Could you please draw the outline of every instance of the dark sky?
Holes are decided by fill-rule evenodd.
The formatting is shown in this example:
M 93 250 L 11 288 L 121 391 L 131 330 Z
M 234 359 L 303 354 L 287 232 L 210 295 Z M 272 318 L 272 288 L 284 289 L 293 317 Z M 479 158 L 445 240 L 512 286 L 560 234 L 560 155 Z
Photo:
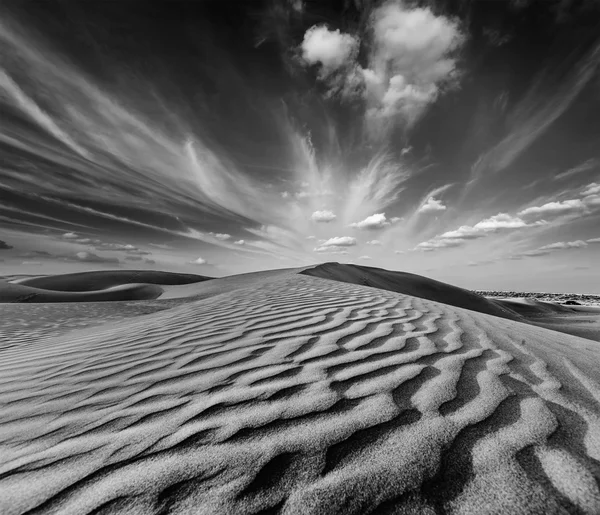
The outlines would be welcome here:
M 600 292 L 600 275 L 593 272 L 600 253 L 600 81 L 600 4 L 594 1 L 336 1 L 96 1 L 4 0 L 0 5 L 0 236 L 0 267 L 8 273 L 47 273 L 108 267 L 158 268 L 218 275 L 328 261 L 353 262 L 419 273 L 468 287 Z

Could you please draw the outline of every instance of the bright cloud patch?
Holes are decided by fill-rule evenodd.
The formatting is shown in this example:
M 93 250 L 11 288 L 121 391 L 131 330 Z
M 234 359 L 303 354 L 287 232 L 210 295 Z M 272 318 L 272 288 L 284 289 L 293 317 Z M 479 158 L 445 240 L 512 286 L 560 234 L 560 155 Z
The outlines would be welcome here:
M 336 70 L 346 66 L 355 59 L 358 52 L 359 40 L 352 35 L 340 33 L 340 30 L 330 30 L 325 26 L 314 26 L 306 31 L 301 47 L 302 53 L 302 57 L 307 64 L 313 65 L 319 64 L 321 66 L 320 73 L 321 77 L 326 77 Z
M 462 47 L 464 40 L 457 22 L 444 16 L 436 16 L 429 7 L 410 7 L 400 0 L 389 0 L 374 10 L 369 21 L 368 40 L 363 41 L 369 50 L 366 68 L 359 65 L 357 59 L 360 42 L 360 37 L 331 30 L 323 26 L 314 26 L 306 32 L 301 46 L 303 62 L 310 65 L 320 64 L 320 78 L 329 82 L 330 90 L 363 97 L 367 106 L 367 117 L 371 120 L 386 120 L 392 117 L 402 119 L 406 125 L 410 125 L 418 119 L 429 104 L 435 101 L 445 87 L 456 78 L 456 52 Z
M 334 237 L 327 240 L 320 245 L 322 247 L 348 247 L 357 245 L 357 240 L 352 237 L 344 236 L 342 237 Z
M 417 211 L 424 214 L 440 212 L 446 210 L 446 206 L 439 200 L 438 200 L 433 197 L 429 197 L 425 203 Z
M 382 242 L 378 240 L 372 240 L 365 243 L 368 245 L 373 245 L 378 246 L 382 245 Z
M 208 262 L 204 259 L 200 257 L 196 258 L 198 259 L 189 262 L 189 264 L 200 265 L 208 264 L 206 263 Z
M 321 211 L 315 211 L 311 216 L 311 220 L 315 222 L 320 222 L 327 223 L 333 221 L 337 218 L 335 214 L 331 211 L 327 210 Z
M 381 229 L 385 227 L 389 224 L 384 213 L 378 213 L 370 216 L 359 222 L 351 224 L 351 228 L 352 227 L 360 229 L 372 230 Z

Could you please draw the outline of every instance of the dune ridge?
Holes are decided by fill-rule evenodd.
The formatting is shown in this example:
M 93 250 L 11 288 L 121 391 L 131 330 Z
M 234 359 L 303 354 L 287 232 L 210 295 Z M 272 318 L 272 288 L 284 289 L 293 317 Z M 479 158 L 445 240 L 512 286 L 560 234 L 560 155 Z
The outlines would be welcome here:
M 189 274 L 147 270 L 103 270 L 101 271 L 82 272 L 67 274 L 63 274 L 22 278 L 17 281 L 21 285 L 48 290 L 67 292 L 88 292 L 102 290 L 126 284 L 134 284 L 181 285 L 205 281 L 212 278 L 193 274 Z
M 373 287 L 435 301 L 479 312 L 514 320 L 521 320 L 520 315 L 512 310 L 508 305 L 487 298 L 468 290 L 422 276 L 405 272 L 387 270 L 379 268 L 330 262 L 304 269 L 301 273 L 310 276 Z
M 298 274 L 223 293 L 161 312 L 99 328 L 76 330 L 56 338 L 4 350 L 0 364 L 0 511 L 8 515 L 46 513 L 76 514 L 93 513 L 281 513 L 285 514 L 438 513 L 476 514 L 495 513 L 600 513 L 600 353 L 595 342 L 409 295 Z
M 142 300 L 149 300 L 159 298 L 164 290 L 156 284 L 122 284 L 105 288 L 100 290 L 74 291 L 65 291 L 49 290 L 20 284 L 16 284 L 0 281 L 0 303 L 47 303 L 70 302 L 96 302 Z

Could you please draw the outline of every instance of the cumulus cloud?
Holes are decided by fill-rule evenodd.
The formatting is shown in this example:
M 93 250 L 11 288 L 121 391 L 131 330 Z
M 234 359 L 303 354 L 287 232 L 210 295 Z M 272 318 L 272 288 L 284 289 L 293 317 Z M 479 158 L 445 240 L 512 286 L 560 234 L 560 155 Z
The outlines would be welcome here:
M 199 265 L 203 265 L 208 263 L 206 260 L 201 257 L 198 257 L 198 258 L 189 262 L 189 264 Z
M 79 237 L 76 233 L 70 232 L 64 234 L 61 236 L 65 239 L 78 239 Z
M 236 245 L 244 245 L 246 244 L 245 240 L 241 239 L 241 240 L 234 241 L 233 243 Z
M 438 200 L 433 197 L 429 197 L 426 202 L 422 204 L 418 210 L 418 213 L 422 213 L 425 214 L 439 212 L 446 210 L 446 206 L 439 200 Z
M 313 212 L 311 216 L 311 220 L 315 222 L 320 222 L 327 223 L 333 221 L 337 218 L 335 214 L 331 211 L 327 210 L 323 210 L 321 211 L 317 211 Z
M 370 216 L 359 222 L 350 224 L 350 226 L 355 228 L 369 230 L 374 230 L 381 229 L 389 225 L 390 223 L 386 218 L 385 213 L 377 213 Z
M 587 243 L 591 243 L 592 244 L 596 243 L 600 243 L 600 238 L 594 238 L 586 240 Z
M 457 62 L 456 55 L 465 40 L 457 21 L 443 16 L 436 16 L 429 7 L 410 7 L 400 0 L 389 0 L 373 10 L 369 20 L 368 35 L 364 43 L 369 49 L 366 67 L 359 65 L 357 59 L 361 40 L 357 35 L 345 34 L 337 30 L 331 30 L 324 26 L 313 26 L 306 32 L 301 46 L 302 58 L 307 65 L 320 65 L 319 78 L 327 82 L 331 92 L 362 97 L 366 104 L 367 117 L 372 121 L 388 123 L 392 118 L 400 119 L 408 126 L 415 122 L 425 110 L 457 77 Z
M 378 246 L 382 245 L 382 242 L 379 240 L 371 240 L 366 242 L 367 245 L 374 245 Z
M 371 257 L 367 255 L 362 255 L 364 256 L 361 256 L 357 259 L 364 260 L 369 260 L 373 259 Z
M 331 30 L 322 24 L 321 26 L 313 26 L 306 31 L 301 47 L 303 60 L 310 65 L 320 65 L 320 77 L 325 78 L 332 73 L 353 63 L 358 53 L 359 43 L 359 39 L 349 34 L 344 34 L 339 30 Z
M 429 104 L 434 102 L 445 86 L 456 78 L 456 52 L 462 46 L 464 39 L 457 22 L 443 16 L 437 16 L 427 7 L 412 8 L 397 0 L 390 0 L 374 10 L 369 21 L 369 32 L 373 39 L 367 42 L 370 49 L 367 66 L 363 68 L 356 63 L 360 41 L 356 36 L 328 30 L 324 27 L 313 27 L 307 31 L 301 48 L 304 61 L 310 64 L 321 64 L 320 77 L 324 79 L 341 70 L 346 74 L 345 82 L 352 85 L 345 90 L 363 95 L 367 105 L 367 116 L 374 120 L 400 117 L 408 125 L 415 122 Z
M 323 247 L 348 247 L 357 245 L 357 241 L 354 237 L 343 236 L 341 237 L 334 237 L 327 240 L 323 242 L 320 246 Z
M 518 215 L 524 217 L 554 217 L 583 211 L 585 208 L 584 202 L 580 199 L 572 199 L 563 201 L 549 202 L 540 206 L 535 206 L 527 208 L 519 212 Z
M 490 234 L 503 230 L 512 230 L 543 225 L 547 222 L 539 221 L 528 223 L 518 216 L 514 216 L 506 213 L 500 213 L 480 221 L 472 226 L 464 225 L 453 231 L 448 231 L 425 242 L 418 244 L 414 250 L 431 251 L 448 248 L 461 246 L 470 240 L 486 237 Z
M 113 264 L 119 263 L 119 259 L 114 257 L 109 257 L 99 256 L 93 253 L 87 252 L 79 252 L 75 254 L 75 259 L 79 261 L 94 263 L 115 263 Z
M 4 241 L 0 240 L 0 250 L 8 250 L 13 248 L 14 247 L 8 244 Z

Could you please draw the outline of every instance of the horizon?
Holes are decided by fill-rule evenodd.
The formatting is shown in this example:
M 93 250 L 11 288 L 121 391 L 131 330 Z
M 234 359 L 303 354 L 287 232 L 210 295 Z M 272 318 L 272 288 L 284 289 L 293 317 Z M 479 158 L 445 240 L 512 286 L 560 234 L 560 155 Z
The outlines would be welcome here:
M 193 273 L 213 277 L 334 262 L 409 272 L 472 290 L 600 294 L 600 275 L 594 272 L 600 257 L 600 188 L 599 113 L 600 5 L 593 2 L 460 2 L 356 1 L 220 2 L 216 1 L 26 2 L 11 0 L 0 5 L 0 43 L 5 57 L 0 64 L 0 263 L 1 275 L 45 275 L 115 269 L 141 269 Z

